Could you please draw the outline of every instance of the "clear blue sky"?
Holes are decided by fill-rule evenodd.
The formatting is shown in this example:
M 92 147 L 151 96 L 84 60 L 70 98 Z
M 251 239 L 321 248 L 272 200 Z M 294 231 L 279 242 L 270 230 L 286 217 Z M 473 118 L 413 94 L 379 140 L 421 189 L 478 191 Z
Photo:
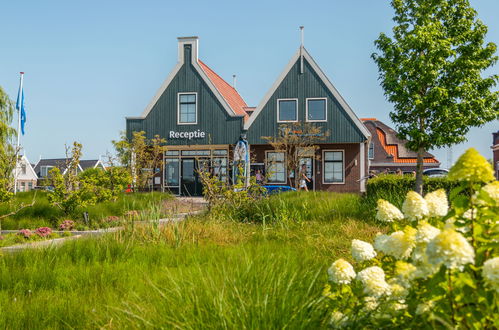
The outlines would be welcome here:
M 30 160 L 35 163 L 39 157 L 63 157 L 65 144 L 77 140 L 84 145 L 84 158 L 94 158 L 112 150 L 111 140 L 116 139 L 125 127 L 125 116 L 139 116 L 177 61 L 177 36 L 200 36 L 200 58 L 230 83 L 232 74 L 238 75 L 238 89 L 249 105 L 257 105 L 299 46 L 299 26 L 304 25 L 306 47 L 359 117 L 376 117 L 390 124 L 388 113 L 393 107 L 386 101 L 377 79 L 377 69 L 369 55 L 374 51 L 373 42 L 381 31 L 391 31 L 393 14 L 388 1 L 358 0 L 354 1 L 334 0 L 305 2 L 301 1 L 146 1 L 49 1 L 3 1 L 0 17 L 1 44 L 0 53 L 0 84 L 14 100 L 17 93 L 19 71 L 25 71 L 25 89 L 28 123 L 22 143 Z M 498 121 L 470 131 L 467 143 L 454 147 L 454 160 L 467 148 L 473 146 L 490 159 L 491 132 L 499 129 Z M 471 0 L 472 5 L 479 11 L 479 16 L 489 27 L 488 39 L 499 44 L 499 0 Z M 448 164 L 446 150 L 435 150 L 444 167 Z M 499 64 L 487 73 L 499 73 Z

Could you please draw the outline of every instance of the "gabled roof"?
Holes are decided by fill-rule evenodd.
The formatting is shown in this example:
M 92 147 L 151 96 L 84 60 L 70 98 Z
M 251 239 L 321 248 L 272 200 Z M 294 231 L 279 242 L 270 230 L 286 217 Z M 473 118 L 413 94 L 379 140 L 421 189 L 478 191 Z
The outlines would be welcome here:
M 198 59 L 198 37 L 180 37 L 178 40 L 178 59 L 177 63 L 151 101 L 145 109 L 140 117 L 127 117 L 127 119 L 144 119 L 149 113 L 163 94 L 184 64 L 184 45 L 188 44 L 192 46 L 191 57 L 191 64 L 197 71 L 230 116 L 235 117 L 247 117 L 247 113 L 242 109 L 246 104 L 238 92 L 205 64 Z
M 202 61 L 198 59 L 198 62 L 203 70 L 219 92 L 236 114 L 243 116 L 247 116 L 245 109 L 247 105 L 235 88 L 229 84 L 224 80 Z
M 55 159 L 40 159 L 36 165 L 35 165 L 34 169 L 38 177 L 41 177 L 41 167 L 44 166 L 50 166 L 60 168 L 58 169 L 62 172 L 60 173 L 65 173 L 66 169 L 66 165 L 70 160 L 67 158 L 59 158 Z M 83 169 L 80 165 L 82 161 L 81 159 L 80 163 L 78 166 L 81 171 L 83 171 Z
M 104 165 L 102 163 L 99 159 L 94 159 L 96 160 L 80 160 L 80 164 L 79 162 L 80 167 L 84 170 L 91 168 L 95 168 L 100 164 L 105 169 Z
M 374 155 L 375 157 L 374 162 L 409 164 L 413 164 L 417 163 L 417 153 L 406 148 L 405 145 L 407 141 L 397 138 L 397 132 L 390 127 L 375 118 L 362 118 L 362 120 L 373 135 L 372 143 L 378 144 L 384 152 L 381 156 L 377 151 Z M 431 154 L 425 151 L 423 162 L 429 164 L 439 164 L 439 161 Z
M 281 84 L 297 61 L 299 60 L 301 55 L 310 64 L 312 68 L 342 107 L 353 122 L 367 139 L 370 139 L 371 135 L 367 129 L 338 91 L 331 82 L 306 49 L 302 45 L 300 47 L 291 59 L 283 71 L 251 115 L 244 125 L 246 131 L 250 127 L 277 89 Z

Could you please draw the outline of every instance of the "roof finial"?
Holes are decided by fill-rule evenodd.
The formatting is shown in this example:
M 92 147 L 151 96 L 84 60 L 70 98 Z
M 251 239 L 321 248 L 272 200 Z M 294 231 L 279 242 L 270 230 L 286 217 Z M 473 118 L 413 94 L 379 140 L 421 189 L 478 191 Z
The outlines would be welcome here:
M 236 89 L 236 76 L 234 73 L 232 77 L 233 77 L 233 88 Z
M 301 39 L 301 43 L 300 46 L 303 47 L 304 47 L 304 26 L 300 26 L 299 28 L 300 28 Z
M 303 74 L 304 70 L 303 69 L 304 65 L 303 64 L 303 57 L 304 39 L 304 26 L 300 26 L 301 39 L 300 50 L 300 74 Z

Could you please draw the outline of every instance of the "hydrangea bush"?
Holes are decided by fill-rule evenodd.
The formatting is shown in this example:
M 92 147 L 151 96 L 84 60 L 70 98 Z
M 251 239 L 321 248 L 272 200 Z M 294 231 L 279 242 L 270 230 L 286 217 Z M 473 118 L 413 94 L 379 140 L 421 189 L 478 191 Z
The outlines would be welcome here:
M 472 148 L 461 156 L 449 173 L 449 178 L 460 181 L 460 185 L 448 194 L 443 190 L 436 190 L 423 197 L 413 191 L 408 193 L 401 210 L 386 200 L 378 200 L 377 219 L 391 226 L 389 234 L 379 234 L 372 244 L 357 240 L 352 241 L 352 259 L 356 261 L 355 267 L 344 259 L 336 260 L 328 270 L 329 280 L 323 294 L 331 310 L 329 323 L 333 328 L 396 327 L 499 328 L 499 310 L 497 300 L 499 294 L 499 182 L 494 180 L 492 166 Z

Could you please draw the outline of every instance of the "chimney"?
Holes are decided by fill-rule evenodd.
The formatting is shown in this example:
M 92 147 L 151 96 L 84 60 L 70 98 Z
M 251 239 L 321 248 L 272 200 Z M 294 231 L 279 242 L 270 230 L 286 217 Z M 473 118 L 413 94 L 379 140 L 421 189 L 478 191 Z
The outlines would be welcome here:
M 231 77 L 233 77 L 233 88 L 236 89 L 236 75 L 235 74 Z
M 197 62 L 198 60 L 198 37 L 196 36 L 190 36 L 188 37 L 178 37 L 178 61 L 181 62 L 185 62 L 186 60 L 185 55 L 185 51 L 186 47 L 190 47 L 191 58 L 189 59 L 191 62 Z

